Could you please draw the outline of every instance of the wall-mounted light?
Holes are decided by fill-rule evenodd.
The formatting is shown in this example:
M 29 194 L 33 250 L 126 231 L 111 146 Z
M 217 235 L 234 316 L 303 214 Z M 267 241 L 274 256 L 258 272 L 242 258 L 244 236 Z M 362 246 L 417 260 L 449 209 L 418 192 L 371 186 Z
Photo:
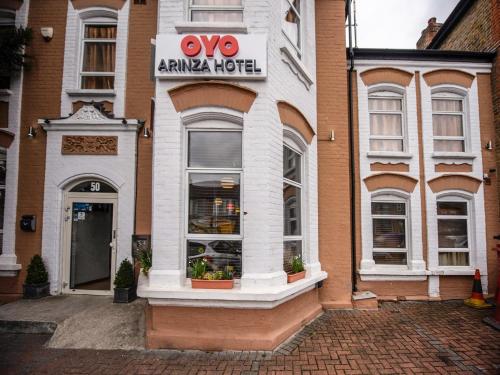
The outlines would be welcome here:
M 490 139 L 485 146 L 486 151 L 487 150 L 491 150 L 493 149 L 492 142 Z
M 122 119 L 122 123 L 123 125 L 127 125 L 127 120 L 126 119 Z
M 53 31 L 54 33 L 53 27 L 41 27 L 40 32 L 41 30 L 41 34 L 45 41 L 48 42 L 53 39 Z
M 29 138 L 33 138 L 36 137 L 37 131 L 36 133 L 36 129 L 32 126 L 30 126 L 29 129 L 29 131 L 27 135 Z
M 330 141 L 334 141 L 335 139 L 335 135 L 334 130 L 330 130 L 329 139 Z
M 144 126 L 143 129 L 143 136 L 144 138 L 148 138 L 150 137 L 150 133 L 149 128 L 148 128 Z

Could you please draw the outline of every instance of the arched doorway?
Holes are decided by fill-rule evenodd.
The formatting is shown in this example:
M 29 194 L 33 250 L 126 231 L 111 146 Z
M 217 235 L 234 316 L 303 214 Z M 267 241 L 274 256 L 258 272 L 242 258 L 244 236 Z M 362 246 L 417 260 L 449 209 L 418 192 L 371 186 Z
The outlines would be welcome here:
M 102 180 L 93 179 L 78 182 L 69 186 L 64 194 L 63 235 L 63 292 L 81 294 L 111 294 L 116 266 L 117 241 L 116 232 L 118 194 L 114 187 Z

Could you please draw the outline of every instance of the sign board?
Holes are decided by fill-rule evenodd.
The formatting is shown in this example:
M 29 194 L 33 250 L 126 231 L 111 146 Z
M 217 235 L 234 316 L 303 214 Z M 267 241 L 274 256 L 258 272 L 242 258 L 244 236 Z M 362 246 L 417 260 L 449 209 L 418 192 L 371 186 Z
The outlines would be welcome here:
M 265 79 L 267 75 L 267 35 L 263 34 L 246 35 L 214 34 L 161 34 L 156 36 L 155 69 L 156 78 L 165 79 L 194 78 L 237 79 Z

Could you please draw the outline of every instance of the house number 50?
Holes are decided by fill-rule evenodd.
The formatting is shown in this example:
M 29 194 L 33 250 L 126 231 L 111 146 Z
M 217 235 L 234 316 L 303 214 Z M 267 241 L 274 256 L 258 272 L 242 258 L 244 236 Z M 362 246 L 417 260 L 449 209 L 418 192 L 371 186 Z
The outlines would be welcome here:
M 98 182 L 91 182 L 90 187 L 90 191 L 93 192 L 99 192 L 100 190 L 100 183 Z

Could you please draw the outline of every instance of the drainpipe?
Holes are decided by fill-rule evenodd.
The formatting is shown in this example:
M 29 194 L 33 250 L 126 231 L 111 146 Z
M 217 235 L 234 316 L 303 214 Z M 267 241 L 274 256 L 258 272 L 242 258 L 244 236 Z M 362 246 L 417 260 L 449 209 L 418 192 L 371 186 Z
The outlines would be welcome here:
M 350 170 L 350 178 L 351 226 L 351 257 L 352 261 L 351 265 L 352 285 L 352 292 L 356 292 L 357 288 L 356 284 L 357 280 L 356 273 L 356 210 L 355 179 L 354 140 L 353 107 L 352 78 L 354 67 L 354 52 L 352 44 L 352 33 L 351 0 L 347 0 L 348 26 L 348 43 L 349 59 L 348 82 L 348 115 L 349 137 L 349 148 Z

